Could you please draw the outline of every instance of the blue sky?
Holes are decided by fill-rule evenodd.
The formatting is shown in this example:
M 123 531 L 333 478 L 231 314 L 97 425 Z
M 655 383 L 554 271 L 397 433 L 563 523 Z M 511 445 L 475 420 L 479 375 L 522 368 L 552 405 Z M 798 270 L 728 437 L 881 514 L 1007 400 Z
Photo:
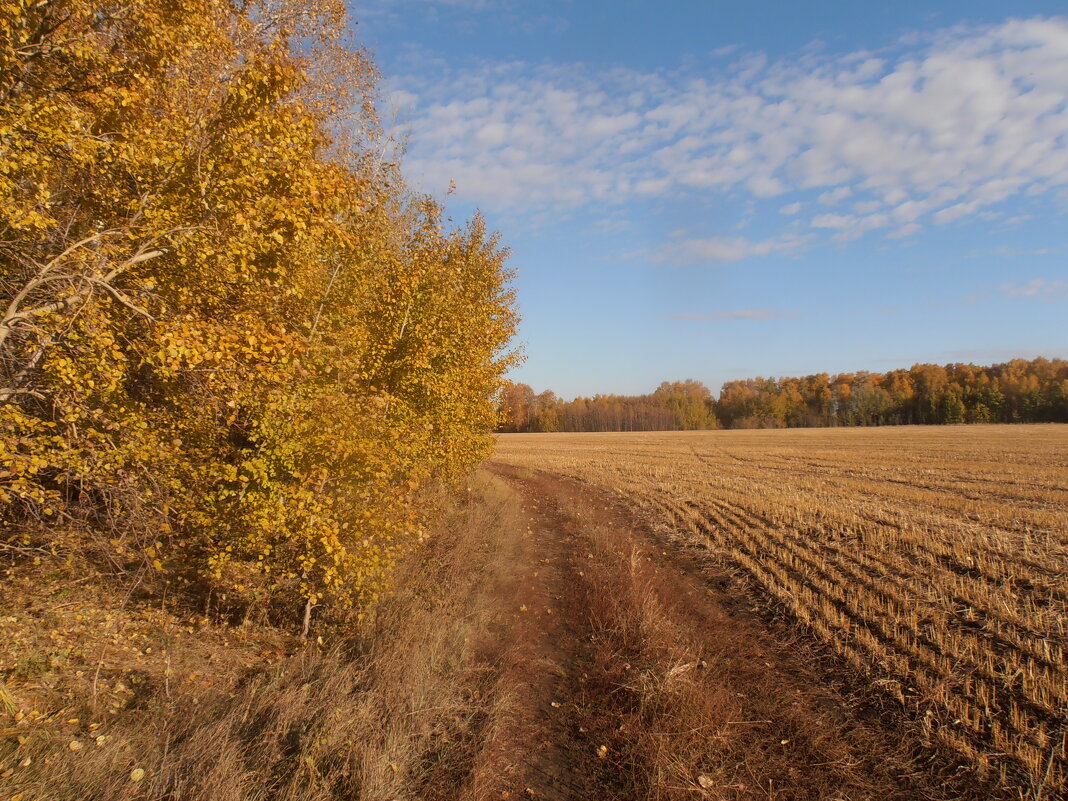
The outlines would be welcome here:
M 891 369 L 919 362 L 999 362 L 1015 356 L 1068 356 L 1068 18 L 1061 3 L 1005 2 L 701 2 L 618 0 L 368 0 L 351 5 L 359 36 L 383 72 L 381 115 L 394 135 L 407 140 L 405 172 L 414 187 L 443 199 L 452 181 L 448 209 L 459 220 L 480 209 L 512 249 L 523 322 L 520 337 L 527 359 L 512 377 L 563 396 L 646 392 L 663 380 L 695 378 L 718 390 L 722 382 L 742 377 Z

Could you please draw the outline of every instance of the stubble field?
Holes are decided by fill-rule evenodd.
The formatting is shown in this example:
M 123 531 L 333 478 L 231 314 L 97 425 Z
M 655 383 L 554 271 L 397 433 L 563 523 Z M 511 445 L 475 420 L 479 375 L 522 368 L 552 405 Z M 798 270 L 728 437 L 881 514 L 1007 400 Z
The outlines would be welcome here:
M 568 476 L 620 493 L 677 547 L 698 547 L 730 568 L 774 612 L 782 613 L 832 650 L 855 675 L 901 711 L 933 746 L 957 755 L 963 764 L 1029 798 L 1052 798 L 1065 787 L 1068 678 L 1064 663 L 1068 614 L 1068 428 L 1052 426 L 972 426 L 966 427 L 592 434 L 501 435 L 495 460 Z

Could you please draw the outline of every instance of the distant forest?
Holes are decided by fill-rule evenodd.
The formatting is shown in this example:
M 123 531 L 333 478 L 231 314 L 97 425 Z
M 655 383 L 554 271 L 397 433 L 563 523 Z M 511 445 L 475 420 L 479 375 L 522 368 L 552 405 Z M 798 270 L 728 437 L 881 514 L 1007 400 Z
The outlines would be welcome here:
M 510 384 L 500 395 L 500 432 L 589 432 L 737 428 L 766 428 L 1017 422 L 1068 422 L 1068 360 L 1037 358 L 984 366 L 956 363 L 945 365 L 922 364 L 885 373 L 858 372 L 833 375 L 823 373 L 797 378 L 756 378 L 724 383 L 718 399 L 700 381 L 664 382 L 652 393 L 638 396 L 600 395 L 564 401 L 548 390 L 537 395 L 528 384 Z

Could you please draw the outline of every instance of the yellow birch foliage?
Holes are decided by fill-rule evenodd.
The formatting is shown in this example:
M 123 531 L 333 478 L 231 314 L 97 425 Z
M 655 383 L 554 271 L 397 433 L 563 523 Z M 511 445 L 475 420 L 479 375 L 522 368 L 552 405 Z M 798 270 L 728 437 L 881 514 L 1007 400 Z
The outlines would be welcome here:
M 344 47 L 344 10 L 339 0 L 232 3 L 221 0 L 13 0 L 0 7 L 0 490 L 0 535 L 11 545 L 41 544 L 57 553 L 83 554 L 172 583 L 204 582 L 240 597 L 264 592 L 290 610 L 301 600 L 351 606 L 374 600 L 398 555 L 418 541 L 422 525 L 411 498 L 424 481 L 454 476 L 485 455 L 493 419 L 492 397 L 514 356 L 506 348 L 517 323 L 504 252 L 479 219 L 449 232 L 433 202 L 408 194 L 395 167 L 375 157 L 382 135 L 373 115 L 374 68 L 361 52 Z

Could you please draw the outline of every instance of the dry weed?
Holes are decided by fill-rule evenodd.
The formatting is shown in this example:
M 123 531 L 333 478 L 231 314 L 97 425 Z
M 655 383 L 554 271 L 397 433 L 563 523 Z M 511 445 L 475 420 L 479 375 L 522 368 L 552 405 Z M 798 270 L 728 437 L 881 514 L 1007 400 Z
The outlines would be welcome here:
M 105 669 L 105 681 L 73 665 L 49 667 L 46 677 L 64 692 L 41 694 L 32 680 L 23 682 L 27 696 L 36 692 L 38 709 L 24 709 L 2 727 L 0 795 L 31 801 L 163 799 L 208 801 L 451 798 L 467 772 L 496 701 L 485 692 L 487 677 L 477 657 L 480 636 L 497 612 L 487 585 L 503 567 L 487 535 L 504 525 L 500 516 L 509 514 L 507 490 L 494 480 L 475 476 L 468 498 L 451 510 L 428 548 L 401 566 L 395 593 L 352 631 L 327 633 L 332 645 L 286 643 L 290 653 L 272 664 L 248 659 L 250 652 L 279 637 L 250 625 L 222 633 L 214 623 L 191 631 L 169 620 L 166 655 L 141 652 L 146 688 L 113 714 L 93 706 L 91 690 L 109 682 L 112 667 Z M 210 683 L 185 684 L 175 675 L 190 668 L 190 656 L 205 639 L 216 647 L 208 654 Z M 98 589 L 77 597 L 82 616 L 102 620 L 120 613 L 102 604 L 119 601 Z M 90 642 L 83 631 L 78 650 L 97 653 L 102 642 Z M 136 609 L 122 613 L 134 617 L 145 611 Z M 149 619 L 137 618 L 144 629 Z

